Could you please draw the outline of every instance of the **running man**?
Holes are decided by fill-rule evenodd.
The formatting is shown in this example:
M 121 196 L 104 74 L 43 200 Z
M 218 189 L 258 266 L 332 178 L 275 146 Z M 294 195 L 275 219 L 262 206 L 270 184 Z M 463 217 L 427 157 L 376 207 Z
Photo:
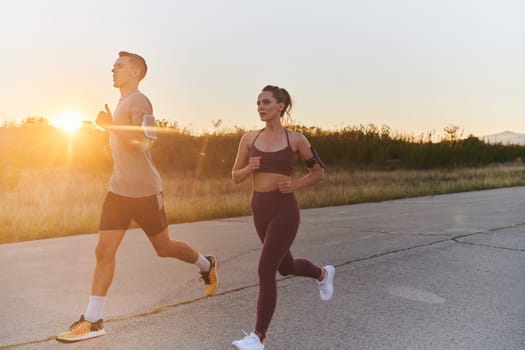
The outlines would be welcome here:
M 112 114 L 106 104 L 105 110 L 98 114 L 96 124 L 109 131 L 111 152 L 114 164 L 108 192 L 104 201 L 100 221 L 99 236 L 96 248 L 96 264 L 92 280 L 91 293 L 85 313 L 67 331 L 57 335 L 56 339 L 61 342 L 70 343 L 102 336 L 105 332 L 102 316 L 107 293 L 114 277 L 117 251 L 132 219 L 136 222 L 145 232 L 159 257 L 175 258 L 197 266 L 204 284 L 206 295 L 211 296 L 215 294 L 219 281 L 217 273 L 217 259 L 213 256 L 203 256 L 185 242 L 170 239 L 166 215 L 164 210 L 161 178 L 157 169 L 153 162 L 149 149 L 155 136 L 148 130 L 142 127 L 145 118 L 153 118 L 153 109 L 149 100 L 139 89 L 139 83 L 146 76 L 147 68 L 145 60 L 139 55 L 127 52 L 120 52 L 112 70 L 114 87 L 119 89 L 121 96 L 117 106 Z

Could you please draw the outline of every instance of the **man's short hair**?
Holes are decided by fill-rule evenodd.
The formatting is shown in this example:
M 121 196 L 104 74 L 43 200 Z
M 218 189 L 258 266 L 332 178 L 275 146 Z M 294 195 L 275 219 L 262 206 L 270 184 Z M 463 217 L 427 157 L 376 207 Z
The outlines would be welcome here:
M 132 65 L 133 65 L 140 70 L 140 73 L 139 80 L 142 80 L 145 76 L 147 72 L 147 65 L 144 59 L 144 58 L 137 54 L 124 51 L 121 51 L 118 53 L 119 57 L 128 57 L 130 60 Z

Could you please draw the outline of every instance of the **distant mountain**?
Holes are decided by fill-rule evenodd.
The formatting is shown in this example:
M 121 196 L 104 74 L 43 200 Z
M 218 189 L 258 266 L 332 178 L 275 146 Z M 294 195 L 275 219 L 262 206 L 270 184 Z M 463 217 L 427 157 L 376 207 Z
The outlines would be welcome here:
M 505 144 L 514 144 L 525 145 L 525 134 L 508 131 L 503 131 L 505 132 L 489 135 L 478 137 L 482 140 L 488 143 L 498 143 Z

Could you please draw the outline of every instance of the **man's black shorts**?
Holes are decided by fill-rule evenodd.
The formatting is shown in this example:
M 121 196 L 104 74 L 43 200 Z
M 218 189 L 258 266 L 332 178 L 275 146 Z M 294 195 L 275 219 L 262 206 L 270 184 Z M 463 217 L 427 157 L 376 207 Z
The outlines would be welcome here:
M 100 231 L 113 230 L 124 230 L 129 228 L 131 220 L 134 220 L 144 231 L 148 236 L 152 236 L 161 233 L 168 225 L 163 203 L 163 197 L 162 193 L 149 196 L 136 198 L 120 196 L 112 192 L 108 192 L 103 204 L 100 222 Z

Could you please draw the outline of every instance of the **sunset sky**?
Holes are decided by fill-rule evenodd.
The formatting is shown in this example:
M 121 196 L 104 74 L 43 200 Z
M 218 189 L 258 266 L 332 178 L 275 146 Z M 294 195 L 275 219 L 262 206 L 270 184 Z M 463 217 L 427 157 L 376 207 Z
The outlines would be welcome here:
M 49 118 L 70 113 L 92 120 L 107 102 L 113 110 L 120 94 L 112 85 L 111 69 L 119 51 L 124 50 L 142 54 L 148 62 L 149 71 L 140 89 L 152 100 L 156 117 L 169 119 L 198 132 L 213 129 L 212 120 L 222 119 L 224 128 L 240 127 L 249 129 L 262 127 L 256 112 L 256 98 L 261 88 L 268 83 L 288 88 L 295 103 L 292 113 L 297 123 L 331 129 L 362 124 L 388 125 L 393 131 L 415 135 L 432 131 L 439 133 L 448 125 L 458 125 L 467 134 L 479 136 L 509 130 L 525 133 L 525 0 L 444 0 L 436 1 L 414 0 L 333 0 L 321 1 L 299 0 L 203 0 L 189 1 L 167 0 L 132 1 L 19 0 L 3 4 L 0 11 L 0 122 L 20 120 L 28 116 L 43 116 Z

